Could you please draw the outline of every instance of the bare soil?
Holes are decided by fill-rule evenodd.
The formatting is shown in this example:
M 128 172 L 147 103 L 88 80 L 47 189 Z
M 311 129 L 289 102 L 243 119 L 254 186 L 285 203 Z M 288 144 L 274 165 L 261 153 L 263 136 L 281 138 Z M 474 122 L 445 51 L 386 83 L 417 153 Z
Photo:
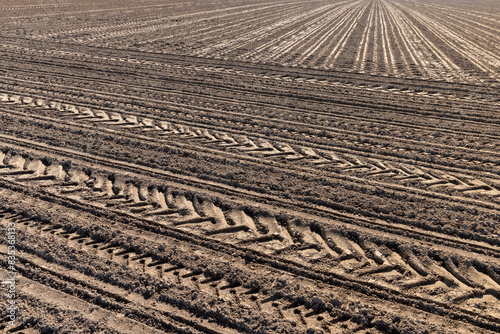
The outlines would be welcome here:
M 8 262 L 8 227 L 16 228 L 16 325 L 9 325 L 7 284 L 2 284 L 0 333 L 500 333 L 500 182 L 499 7 L 495 1 L 407 1 L 380 0 L 352 1 L 254 1 L 234 2 L 142 1 L 77 2 L 69 1 L 4 1 L 0 6 L 0 276 L 5 281 L 12 270 Z

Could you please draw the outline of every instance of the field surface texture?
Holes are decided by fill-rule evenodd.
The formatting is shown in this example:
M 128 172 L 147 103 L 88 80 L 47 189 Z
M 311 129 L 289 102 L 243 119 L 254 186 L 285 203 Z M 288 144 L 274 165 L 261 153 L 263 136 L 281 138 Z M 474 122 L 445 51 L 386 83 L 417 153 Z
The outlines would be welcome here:
M 309 0 L 133 1 L 1 0 L 0 11 L 0 333 L 332 333 L 500 333 L 500 2 L 492 0 Z M 10 274 L 15 271 L 15 298 L 8 294 Z M 11 247 L 15 235 L 15 260 L 8 257 Z M 8 304 L 16 304 L 14 325 Z

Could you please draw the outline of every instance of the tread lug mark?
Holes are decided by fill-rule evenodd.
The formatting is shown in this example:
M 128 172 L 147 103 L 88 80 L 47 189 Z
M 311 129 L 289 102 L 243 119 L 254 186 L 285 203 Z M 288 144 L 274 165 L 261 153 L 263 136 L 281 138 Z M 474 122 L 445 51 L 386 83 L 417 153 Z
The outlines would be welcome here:
M 379 265 L 388 265 L 390 264 L 386 257 L 380 252 L 375 244 L 369 240 L 363 238 L 361 239 L 360 239 L 358 243 L 365 252 L 368 255 Z
M 297 153 L 292 147 L 287 144 L 283 144 L 277 145 L 274 147 L 270 144 L 268 144 L 271 149 L 267 152 L 262 152 L 263 155 L 267 157 L 284 156 L 287 158 L 285 159 L 293 160 L 297 160 L 303 158 L 303 156 Z
M 60 115 L 62 116 L 60 117 L 71 117 L 75 119 L 84 119 L 89 120 L 95 117 L 95 115 L 93 111 L 89 108 L 85 107 L 81 107 L 79 111 L 75 106 L 67 106 L 69 107 L 65 108 L 64 107 L 65 111 L 69 111 L 72 113 Z
M 237 209 L 231 209 L 225 216 L 227 220 L 227 226 L 212 230 L 208 231 L 207 234 L 214 235 L 226 233 L 236 233 L 230 236 L 224 237 L 228 239 L 228 242 L 232 243 L 240 241 L 240 242 L 250 238 L 256 235 L 257 228 L 252 218 L 247 215 L 243 210 Z M 236 238 L 238 240 L 233 240 Z
M 443 265 L 445 269 L 449 272 L 458 280 L 464 284 L 470 287 L 476 287 L 474 288 L 480 287 L 479 284 L 473 283 L 467 278 L 465 276 L 456 266 L 453 262 L 448 256 L 443 262 Z
M 462 186 L 466 184 L 454 177 L 444 173 L 439 173 L 435 171 L 429 171 L 427 175 L 431 175 L 431 179 L 424 181 L 421 182 L 429 187 L 446 186 L 450 186 L 451 183 L 454 186 L 459 185 L 457 186 Z
M 274 145 L 269 142 L 265 140 L 260 140 L 258 149 L 253 150 L 250 152 L 258 152 L 263 155 L 266 156 L 271 155 L 269 156 L 277 155 L 281 155 L 283 152 L 277 149 Z
M 173 207 L 179 212 L 179 216 L 183 219 L 175 221 L 174 225 L 180 225 L 188 223 L 195 223 L 201 218 L 200 222 L 204 221 L 195 210 L 193 202 L 187 200 L 184 195 L 178 195 L 173 198 Z
M 321 237 L 321 236 L 311 230 L 309 226 L 305 225 L 299 221 L 293 221 L 288 223 L 287 230 L 290 236 L 291 236 L 301 244 L 299 247 L 299 254 L 303 257 L 307 258 L 311 261 L 316 261 L 323 258 L 328 257 L 336 257 L 336 253 L 331 250 Z M 300 250 L 307 250 L 307 252 L 301 252 Z M 314 254 L 309 252 L 314 249 Z
M 500 275 L 492 266 L 488 266 L 486 269 L 486 271 L 490 278 L 500 286 Z
M 123 119 L 121 114 L 114 112 L 110 112 L 107 116 L 107 118 L 99 119 L 100 120 L 95 120 L 93 121 L 97 123 L 108 124 L 117 125 L 126 124 L 126 121 Z
M 56 164 L 51 164 L 45 168 L 43 175 L 42 175 L 20 179 L 20 180 L 27 181 L 53 181 L 62 182 L 67 176 L 66 172 L 64 170 L 62 165 L 58 164 L 54 163 Z
M 198 211 L 201 217 L 203 217 L 210 221 L 213 225 L 209 227 L 209 230 L 220 229 L 225 228 L 229 226 L 227 222 L 221 209 L 213 204 L 212 202 L 208 201 L 204 201 L 199 207 Z
M 341 169 L 347 167 L 352 166 L 352 164 L 346 160 L 342 159 L 336 154 L 332 152 L 324 152 L 324 154 L 329 161 L 322 164 L 318 164 L 319 167 L 328 166 L 332 164 L 336 167 Z
M 367 171 L 371 170 L 372 167 L 368 164 L 363 162 L 358 158 L 353 156 L 349 156 L 347 157 L 351 160 L 350 161 L 346 161 L 349 165 L 346 167 L 341 167 L 342 170 L 352 170 Z
M 22 158 L 17 158 L 15 157 L 8 162 L 14 170 L 9 172 L 1 173 L 1 175 L 11 175 L 15 176 L 20 175 L 30 175 L 37 176 L 45 170 L 45 165 L 39 160 L 35 160 L 27 161 Z
M 214 135 L 212 134 L 207 130 L 205 129 L 203 130 L 202 131 L 202 135 L 200 139 L 200 142 L 205 144 L 214 143 L 219 143 L 223 141 L 219 139 Z
M 174 130 L 174 129 L 173 125 L 169 122 L 164 121 L 160 121 L 159 123 L 159 127 L 166 132 L 163 133 L 159 135 L 168 135 L 169 132 L 173 132 Z M 121 120 L 121 115 L 120 118 Z
M 61 106 L 61 110 L 64 111 L 68 111 L 72 113 L 70 114 L 77 114 L 85 112 L 86 113 L 82 114 L 84 116 L 89 115 L 93 115 L 93 114 L 90 108 L 83 107 L 81 111 L 75 106 L 67 103 L 62 103 Z
M 143 125 L 147 128 L 152 128 L 156 129 L 155 126 L 155 124 L 153 120 L 145 118 L 144 117 L 141 121 L 142 125 Z M 148 129 L 145 129 L 142 131 L 146 130 Z
M 429 275 L 429 271 L 421 262 L 409 247 L 403 246 L 399 246 L 398 251 L 401 255 L 407 262 L 410 266 L 412 268 L 420 275 L 425 277 Z
M 35 106 L 35 103 L 33 102 L 33 98 L 24 96 L 25 97 L 22 97 L 21 101 L 24 105 L 25 104 L 32 106 Z
M 261 235 L 256 234 L 257 236 L 255 237 L 239 241 L 238 244 L 251 244 L 259 249 L 263 249 L 265 253 L 273 254 L 285 250 L 294 243 L 292 238 L 286 229 L 280 225 L 272 215 L 265 214 L 256 216 L 255 219 L 257 223 L 255 226 L 260 226 L 266 231 L 260 231 Z M 266 243 L 265 245 L 259 243 Z
M 431 179 L 431 176 L 419 169 L 415 167 L 411 166 L 407 166 L 403 165 L 405 166 L 401 166 L 401 170 L 407 175 L 397 176 L 396 175 L 395 179 L 400 180 L 404 180 L 415 179 L 421 181 L 423 181 Z
M 367 173 L 368 176 L 378 175 L 385 174 L 389 174 L 389 176 L 395 176 L 405 174 L 401 169 L 395 168 L 388 163 L 385 163 L 380 161 L 376 161 L 373 166 L 374 166 L 374 170 Z
M 323 157 L 318 154 L 317 152 L 310 148 L 305 147 L 301 147 L 300 150 L 304 157 L 304 159 L 306 159 L 311 163 L 315 165 L 319 165 L 323 164 L 331 162 L 330 161 L 330 160 Z
M 490 185 L 489 185 L 484 182 L 480 180 L 475 179 L 471 179 L 467 182 L 468 184 L 461 187 L 456 187 L 455 189 L 462 192 L 467 193 L 479 193 L 492 197 L 499 197 L 500 195 L 500 190 L 497 189 Z
M 285 244 L 292 244 L 293 242 L 292 238 L 286 229 L 280 225 L 273 216 L 269 215 L 262 215 L 258 217 L 259 223 L 267 228 L 267 234 L 273 235 L 279 240 Z
M 108 115 L 108 114 L 101 110 L 98 110 L 94 111 L 94 118 L 88 120 L 93 122 L 100 121 L 109 121 L 110 119 Z
M 75 186 L 79 188 L 73 188 L 76 189 L 83 189 L 82 186 L 85 182 L 89 180 L 90 177 L 84 171 L 79 168 L 73 167 L 71 167 L 68 171 L 67 173 L 66 182 L 63 186 Z
M 481 286 L 485 288 L 491 288 L 496 289 L 500 288 L 500 284 L 496 283 L 488 274 L 487 272 L 485 273 L 479 271 L 472 265 L 468 265 L 466 270 L 465 272 L 468 277 L 474 282 L 476 282 Z
M 94 192 L 104 192 L 108 190 L 108 181 L 109 181 L 107 177 L 103 175 L 93 173 L 93 181 L 91 185 L 90 186 Z M 108 192 L 108 195 L 111 196 L 111 192 Z
M 239 149 L 237 150 L 248 152 L 257 151 L 262 147 L 260 147 L 252 140 L 246 137 L 243 137 L 241 141 L 241 142 L 242 143 L 232 147 L 237 149 Z
M 37 99 L 35 102 L 35 106 L 39 108 L 48 108 L 48 105 L 46 100 L 42 99 Z
M 22 156 L 18 155 L 14 155 L 16 156 L 11 156 L 6 158 L 4 161 L 5 162 L 4 166 L 1 167 L 3 168 L 7 168 L 12 169 L 15 171 L 21 171 L 23 168 L 25 164 L 25 160 Z M 12 172 L 4 172 L 6 173 L 1 173 L 1 175 L 7 175 L 11 173 Z
M 51 109 L 59 111 L 63 111 L 64 109 L 62 107 L 61 103 L 53 101 L 51 101 L 48 103 L 48 107 Z
M 9 102 L 14 103 L 12 104 L 17 104 L 21 103 L 21 96 L 17 95 L 11 95 L 9 98 Z
M 221 209 L 217 207 L 211 202 L 207 205 L 205 205 L 205 211 L 206 215 L 214 217 L 215 224 L 214 228 L 207 231 L 207 234 L 213 235 L 223 233 L 233 233 L 241 231 L 247 232 L 253 228 L 254 233 L 256 230 L 255 225 L 251 218 L 246 215 L 242 210 L 232 210 L 227 214 L 225 216 Z M 229 221 L 226 220 L 226 216 Z M 233 224 L 229 224 L 230 221 Z
M 348 242 L 341 236 L 336 232 L 329 230 L 323 229 L 321 232 L 322 237 L 331 250 L 335 251 L 338 255 L 339 260 L 347 260 L 352 259 L 356 257 L 355 251 L 351 248 Z
M 402 286 L 405 289 L 410 289 L 422 286 L 435 284 L 438 280 L 437 276 L 431 275 L 426 276 L 428 277 L 423 278 L 419 278 L 405 282 Z
M 217 133 L 216 135 L 218 140 L 222 141 L 223 143 L 220 144 L 220 146 L 231 147 L 233 147 L 233 145 L 239 145 L 237 141 L 232 137 L 224 133 Z

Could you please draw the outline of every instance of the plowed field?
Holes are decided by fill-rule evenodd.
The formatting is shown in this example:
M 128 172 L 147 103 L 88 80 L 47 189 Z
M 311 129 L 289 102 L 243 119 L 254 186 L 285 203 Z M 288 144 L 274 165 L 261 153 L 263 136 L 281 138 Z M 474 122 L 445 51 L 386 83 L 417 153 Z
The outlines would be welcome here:
M 271 0 L 219 1 L 52 1 L 4 0 L 0 5 L 0 271 L 2 283 L 0 333 L 500 333 L 500 5 L 495 1 L 424 0 L 292 1 Z

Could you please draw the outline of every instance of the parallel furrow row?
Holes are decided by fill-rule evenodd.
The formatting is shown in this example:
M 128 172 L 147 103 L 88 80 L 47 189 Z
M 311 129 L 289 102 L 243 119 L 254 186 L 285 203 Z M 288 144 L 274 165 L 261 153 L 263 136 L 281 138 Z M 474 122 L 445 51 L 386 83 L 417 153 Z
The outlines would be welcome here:
M 92 109 L 78 106 L 17 95 L 0 94 L 0 102 L 15 105 L 22 105 L 53 110 L 57 112 L 59 117 L 66 119 L 81 120 L 107 126 L 113 125 L 129 130 L 139 130 L 143 133 L 161 138 L 172 137 L 194 141 L 199 144 L 214 145 L 248 154 L 252 154 L 266 158 L 284 158 L 288 163 L 304 162 L 309 165 L 319 168 L 325 168 L 332 167 L 343 172 L 361 172 L 370 177 L 379 176 L 387 176 L 399 181 L 408 180 L 418 181 L 428 189 L 433 190 L 445 187 L 468 195 L 479 194 L 492 199 L 500 198 L 500 190 L 497 186 L 469 176 L 456 176 L 437 170 L 426 170 L 411 165 L 364 158 L 349 154 L 340 154 L 334 151 L 326 151 L 304 147 L 293 147 L 286 143 L 281 143 L 242 135 L 236 136 L 224 132 L 214 131 L 199 127 L 188 126 L 170 121 L 161 121 L 129 115 Z
M 12 49 L 52 55 L 56 55 L 59 57 L 69 56 L 84 59 L 92 58 L 107 61 L 132 63 L 137 64 L 158 66 L 167 68 L 178 69 L 188 69 L 197 71 L 219 73 L 226 73 L 235 74 L 242 76 L 261 78 L 262 74 L 247 73 L 229 68 L 205 66 L 185 66 L 166 63 L 155 61 L 150 61 L 132 58 L 114 57 L 106 57 L 76 52 L 49 50 L 43 50 L 28 48 L 10 44 L 1 44 L 2 47 Z M 465 101 L 471 98 L 461 98 L 454 95 L 453 92 L 446 94 L 411 89 L 406 87 L 402 88 L 398 88 L 391 85 L 376 85 L 368 88 L 365 84 L 358 84 L 350 83 L 346 84 L 339 81 L 321 80 L 317 80 L 313 78 L 303 77 L 293 77 L 285 75 L 275 75 L 264 77 L 267 79 L 292 82 L 307 82 L 312 85 L 329 86 L 337 88 L 344 88 L 365 90 L 372 91 L 376 91 L 398 95 L 410 95 L 427 96 L 439 99 L 447 99 Z M 490 102 L 500 104 L 497 98 L 492 98 Z
M 220 242 L 270 256 L 275 256 L 304 265 L 329 263 L 333 270 L 362 283 L 374 276 L 392 286 L 397 291 L 413 294 L 412 289 L 417 289 L 419 294 L 425 293 L 421 286 L 431 286 L 437 289 L 428 298 L 446 301 L 461 301 L 486 295 L 499 296 L 499 285 L 497 270 L 485 264 L 469 262 L 455 262 L 447 255 L 437 251 L 433 254 L 415 250 L 402 243 L 395 245 L 365 236 L 350 237 L 343 231 L 311 224 L 301 219 L 283 218 L 267 212 L 260 212 L 250 208 L 233 208 L 227 203 L 217 203 L 201 195 L 188 193 L 183 190 L 145 184 L 120 175 L 85 170 L 81 167 L 53 162 L 50 166 L 38 159 L 26 159 L 22 155 L 5 155 L 0 170 L 0 177 L 13 180 L 23 184 L 34 184 L 57 195 L 81 201 L 97 207 L 152 221 L 156 225 L 202 235 Z M 443 295 L 434 295 L 447 286 Z M 145 271 L 147 259 L 137 259 L 143 261 Z

